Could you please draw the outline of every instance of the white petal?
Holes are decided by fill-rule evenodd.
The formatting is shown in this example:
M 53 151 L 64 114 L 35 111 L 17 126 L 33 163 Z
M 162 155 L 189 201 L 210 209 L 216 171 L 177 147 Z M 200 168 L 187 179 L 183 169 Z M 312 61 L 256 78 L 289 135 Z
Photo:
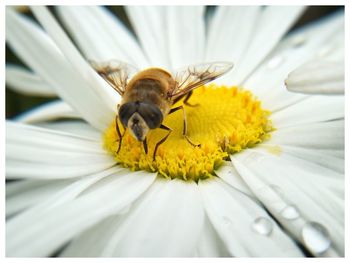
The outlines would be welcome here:
M 231 73 L 228 73 L 235 85 L 241 85 L 242 83 L 272 50 L 278 43 L 283 36 L 298 18 L 306 7 L 300 6 L 271 6 L 262 9 L 254 27 L 253 28 L 252 38 L 248 41 L 248 46 L 236 67 Z M 235 41 L 234 39 L 230 41 Z
M 91 174 L 102 171 L 107 168 L 111 167 L 115 164 L 112 159 L 109 163 L 105 162 L 80 164 L 74 164 L 70 165 L 38 163 L 39 162 L 32 163 L 30 162 L 26 163 L 22 160 L 18 160 L 6 159 L 6 179 L 43 179 L 47 180 L 71 178 L 83 176 Z
M 289 91 L 295 92 L 317 94 L 344 94 L 344 61 L 332 62 L 325 60 L 316 59 L 302 65 L 290 73 L 287 78 L 285 82 L 286 86 Z
M 205 11 L 204 6 L 172 6 L 166 8 L 165 13 L 166 15 L 165 20 L 166 30 L 170 33 L 166 33 L 168 46 L 167 47 L 167 52 L 169 55 L 172 69 L 176 69 L 196 63 L 202 62 L 203 56 L 205 39 L 204 16 Z
M 6 184 L 6 215 L 7 217 L 19 212 L 27 208 L 35 205 L 48 199 L 67 186 L 73 181 L 69 180 L 57 180 L 45 181 L 27 180 L 23 180 L 18 182 L 11 182 Z
M 215 174 L 228 184 L 245 194 L 249 195 L 250 197 L 254 198 L 254 195 L 241 177 L 234 167 L 231 162 L 225 162 L 219 169 L 215 170 Z
M 208 216 L 214 227 L 223 241 L 231 256 L 242 257 L 262 257 L 273 257 L 280 256 L 278 257 L 302 256 L 301 252 L 291 239 L 285 234 L 258 203 L 257 203 L 247 196 L 229 186 L 219 179 L 212 179 L 198 182 L 202 194 L 205 207 Z M 255 220 L 262 217 L 270 223 L 272 230 L 267 236 L 254 231 L 253 226 Z
M 268 141 L 268 143 L 279 145 L 287 145 L 301 147 L 308 149 L 319 150 L 344 150 L 344 120 L 340 120 L 336 121 L 316 123 L 303 125 L 294 126 L 290 126 L 285 128 L 278 129 L 270 135 L 272 136 Z
M 278 129 L 293 126 L 305 124 L 309 124 L 319 122 L 323 122 L 335 120 L 344 118 L 344 96 L 330 96 L 314 95 L 295 104 L 273 113 L 271 117 L 273 124 Z
M 49 84 L 44 81 L 44 80 L 34 73 L 22 67 L 16 65 L 8 64 L 6 66 L 6 83 L 9 87 L 15 91 L 25 95 L 44 96 L 51 97 L 57 95 L 55 91 L 51 88 Z
M 127 62 L 142 68 L 146 67 L 149 64 L 146 59 L 136 40 L 120 21 L 104 7 L 94 6 L 57 6 L 58 14 L 72 34 L 74 38 L 83 51 L 87 58 L 97 61 L 105 61 L 113 59 L 116 59 Z
M 100 172 L 89 176 L 85 176 L 77 180 L 57 193 L 48 200 L 46 200 L 39 205 L 39 206 L 34 208 L 39 210 L 44 208 L 45 209 L 52 209 L 60 205 L 71 201 L 75 199 L 80 195 L 84 195 L 84 191 L 90 190 L 91 192 L 92 186 L 96 187 L 96 183 L 107 177 L 112 174 L 116 174 L 120 172 L 120 174 L 128 174 L 130 170 L 117 166 L 104 170 Z
M 75 134 L 79 136 L 83 136 L 89 138 L 93 140 L 100 141 L 102 140 L 102 136 L 101 132 L 97 130 L 85 122 L 77 120 L 73 121 L 74 120 L 70 121 L 49 122 L 45 122 L 37 124 L 40 127 L 63 132 Z
M 297 67 L 309 60 L 315 57 L 322 57 L 324 48 L 329 49 L 332 54 L 337 50 L 338 44 L 338 38 L 344 35 L 344 17 L 340 14 L 332 17 L 301 28 L 283 39 L 268 57 L 264 61 L 249 79 L 245 81 L 243 86 L 254 91 L 254 94 L 260 98 L 263 106 L 271 111 L 276 111 L 287 107 L 307 98 L 305 95 L 294 94 L 287 91 L 284 84 L 284 81 L 289 73 Z
M 7 247 L 6 248 L 6 255 L 10 257 L 16 256 L 17 257 L 48 256 L 79 233 L 85 230 L 113 214 L 117 214 L 137 198 L 148 188 L 155 178 L 155 174 L 135 173 L 125 175 L 121 175 L 115 174 L 108 177 L 108 184 L 99 187 L 94 191 L 68 202 L 58 205 L 51 209 L 45 209 L 45 206 L 40 209 L 31 209 L 14 218 L 7 223 L 6 232 Z
M 166 23 L 165 25 L 166 17 L 166 7 L 162 6 L 126 6 L 126 11 L 132 25 L 136 32 L 137 36 L 140 41 L 144 51 L 149 61 L 152 66 L 163 67 L 166 69 L 171 69 L 171 65 L 168 50 L 167 51 L 168 45 L 166 35 Z
M 42 178 L 51 179 L 75 177 L 89 174 L 103 170 L 114 165 L 116 161 L 102 149 L 101 142 L 79 135 L 61 132 L 17 123 L 7 122 L 6 127 L 6 174 L 7 178 Z
M 279 157 L 273 155 L 252 150 L 247 150 L 231 157 L 234 165 L 243 178 L 258 198 L 275 218 L 297 239 L 302 243 L 306 245 L 301 236 L 301 231 L 307 221 L 311 221 L 318 222 L 327 228 L 333 241 L 333 246 L 329 249 L 341 256 L 344 252 L 344 213 L 343 200 L 344 184 L 342 176 L 333 171 L 319 166 L 313 165 L 300 159 L 285 156 Z M 283 216 L 283 210 L 292 204 L 300 211 L 300 216 L 298 216 L 293 221 Z M 276 192 L 276 188 L 281 189 Z
M 206 55 L 205 57 L 207 61 L 231 61 L 236 65 L 240 63 L 241 59 L 251 40 L 254 34 L 254 29 L 258 19 L 261 14 L 261 8 L 257 6 L 218 6 L 215 11 L 212 21 L 209 25 L 208 32 L 208 36 L 206 50 Z
M 75 150 L 77 152 L 86 151 L 86 153 L 105 153 L 100 142 L 90 138 L 80 135 L 51 130 L 42 128 L 32 125 L 9 121 L 6 121 L 6 142 L 10 144 L 13 143 L 22 143 L 28 146 L 32 145 L 49 146 L 56 146 L 57 150 L 60 149 L 66 150 L 71 149 L 71 151 Z
M 10 9 L 6 9 L 6 39 L 17 55 L 41 77 L 56 90 L 60 97 L 66 101 L 90 123 L 95 127 L 103 129 L 109 125 L 114 115 L 114 108 L 116 100 L 110 101 L 113 96 L 106 100 L 107 92 L 103 89 L 112 90 L 85 61 L 82 68 L 78 70 L 70 64 L 49 37 L 35 24 L 30 20 L 14 12 Z M 60 38 L 62 34 L 58 34 L 56 37 Z M 72 54 L 64 54 L 68 56 Z
M 230 253 L 226 250 L 226 246 L 225 245 L 218 235 L 207 216 L 205 216 L 205 221 L 204 226 L 201 233 L 200 238 L 197 245 L 197 250 L 195 256 L 198 257 L 230 257 Z
M 111 237 L 114 233 L 112 230 L 116 229 L 121 220 L 121 216 L 111 216 L 96 224 L 82 233 L 72 240 L 69 244 L 59 256 L 62 257 L 101 257 L 104 249 L 109 242 Z
M 112 237 L 109 243 L 105 248 L 102 255 L 110 257 L 111 256 L 154 257 L 167 256 L 183 257 L 193 255 L 204 223 L 204 213 L 198 189 L 196 183 L 188 183 L 176 180 L 169 181 L 157 180 L 141 199 L 133 206 L 129 212 L 115 229 Z
M 34 108 L 16 117 L 16 121 L 27 123 L 34 123 L 53 120 L 61 118 L 80 118 L 77 112 L 73 110 L 71 106 L 65 102 L 60 100 L 56 100 L 58 101 L 49 102 Z
M 307 148 L 303 146 L 291 146 L 286 143 L 286 145 L 269 143 L 265 143 L 260 147 L 268 152 L 273 153 L 279 156 L 286 154 L 291 155 L 296 157 L 310 162 L 330 169 L 335 171 L 339 173 L 344 173 L 345 164 L 344 163 L 344 150 L 331 149 Z

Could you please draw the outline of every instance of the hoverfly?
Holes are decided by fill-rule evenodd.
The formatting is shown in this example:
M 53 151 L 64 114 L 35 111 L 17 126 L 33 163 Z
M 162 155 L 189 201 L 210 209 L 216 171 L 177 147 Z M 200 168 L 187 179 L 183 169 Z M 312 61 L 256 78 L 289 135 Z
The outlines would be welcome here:
M 183 112 L 183 135 L 190 144 L 194 146 L 200 146 L 200 144 L 193 143 L 187 135 L 187 125 L 185 109 L 183 105 L 172 108 L 175 103 L 182 99 L 184 104 L 191 106 L 188 101 L 191 96 L 194 89 L 214 80 L 229 71 L 234 65 L 228 62 L 219 62 L 195 64 L 178 71 L 173 75 L 161 68 L 150 68 L 140 71 L 126 63 L 114 60 L 101 63 L 91 61 L 92 66 L 102 78 L 108 82 L 122 97 L 121 103 L 118 106 L 118 113 L 116 117 L 116 129 L 119 139 L 118 154 L 121 148 L 122 140 L 126 130 L 129 129 L 133 137 L 137 140 L 143 142 L 144 152 L 148 154 L 147 137 L 149 130 L 159 128 L 168 131 L 166 135 L 156 143 L 153 155 L 153 160 L 155 160 L 156 153 L 159 146 L 166 141 L 173 129 L 164 125 L 163 121 L 166 116 L 180 110 Z M 125 131 L 122 133 L 118 123 L 118 117 Z

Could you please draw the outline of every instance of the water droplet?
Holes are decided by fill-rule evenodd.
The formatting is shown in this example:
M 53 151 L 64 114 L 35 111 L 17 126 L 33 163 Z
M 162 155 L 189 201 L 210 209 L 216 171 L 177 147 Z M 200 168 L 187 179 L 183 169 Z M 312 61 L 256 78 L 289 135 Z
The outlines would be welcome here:
M 284 208 L 281 212 L 282 217 L 288 220 L 292 220 L 296 219 L 301 216 L 300 215 L 299 211 L 297 207 L 293 205 L 288 205 L 288 206 Z
M 283 58 L 281 56 L 277 56 L 272 58 L 267 62 L 267 67 L 271 69 L 277 68 L 283 61 Z
M 252 225 L 252 229 L 256 232 L 262 235 L 266 235 L 266 236 L 270 235 L 273 229 L 273 225 L 270 219 L 264 217 L 260 217 L 256 219 L 255 219 Z
M 310 251 L 316 254 L 321 254 L 325 252 L 330 246 L 331 245 L 331 241 L 329 233 L 327 229 L 322 225 L 318 223 L 314 222 L 307 222 L 302 229 L 302 230 L 301 234 L 305 245 Z

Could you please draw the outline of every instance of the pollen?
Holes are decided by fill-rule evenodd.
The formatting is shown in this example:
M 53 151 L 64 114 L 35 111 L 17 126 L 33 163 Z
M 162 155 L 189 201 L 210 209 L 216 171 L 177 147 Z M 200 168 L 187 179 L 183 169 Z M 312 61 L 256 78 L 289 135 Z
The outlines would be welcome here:
M 180 110 L 169 115 L 164 119 L 163 124 L 173 129 L 172 133 L 164 143 L 160 145 L 153 161 L 153 154 L 156 144 L 167 135 L 167 131 L 160 129 L 151 130 L 147 136 L 148 154 L 145 153 L 142 143 L 134 139 L 127 130 L 123 138 L 120 150 L 117 154 L 119 140 L 114 121 L 104 134 L 104 146 L 114 157 L 117 163 L 134 171 L 139 169 L 155 172 L 166 178 L 198 181 L 215 176 L 215 172 L 231 155 L 256 145 L 267 139 L 273 129 L 272 123 L 269 119 L 270 112 L 262 109 L 260 101 L 250 92 L 238 87 L 219 86 L 212 84 L 195 90 L 188 102 L 189 106 L 184 104 L 187 120 L 187 135 L 192 142 L 201 146 L 195 146 L 189 143 L 183 135 L 183 127 L 184 123 L 183 112 Z M 180 101 L 173 108 L 184 103 Z

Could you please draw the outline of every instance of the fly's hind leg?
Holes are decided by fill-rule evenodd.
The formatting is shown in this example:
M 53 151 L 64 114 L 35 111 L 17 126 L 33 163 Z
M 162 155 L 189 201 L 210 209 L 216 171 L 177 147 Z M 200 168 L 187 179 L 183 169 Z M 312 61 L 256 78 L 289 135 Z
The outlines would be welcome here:
M 195 147 L 200 147 L 201 145 L 202 144 L 197 144 L 192 142 L 188 136 L 187 133 L 187 124 L 186 113 L 184 108 L 182 104 L 181 106 L 176 107 L 170 110 L 169 114 L 170 114 L 179 110 L 182 109 L 183 113 L 183 135 L 190 144 Z
M 153 155 L 153 161 L 155 161 L 155 158 L 158 147 L 163 143 L 164 143 L 171 133 L 172 131 L 172 129 L 162 124 L 160 124 L 162 125 L 158 128 L 163 129 L 168 131 L 168 134 L 159 141 L 157 143 L 155 147 L 155 149 Z

